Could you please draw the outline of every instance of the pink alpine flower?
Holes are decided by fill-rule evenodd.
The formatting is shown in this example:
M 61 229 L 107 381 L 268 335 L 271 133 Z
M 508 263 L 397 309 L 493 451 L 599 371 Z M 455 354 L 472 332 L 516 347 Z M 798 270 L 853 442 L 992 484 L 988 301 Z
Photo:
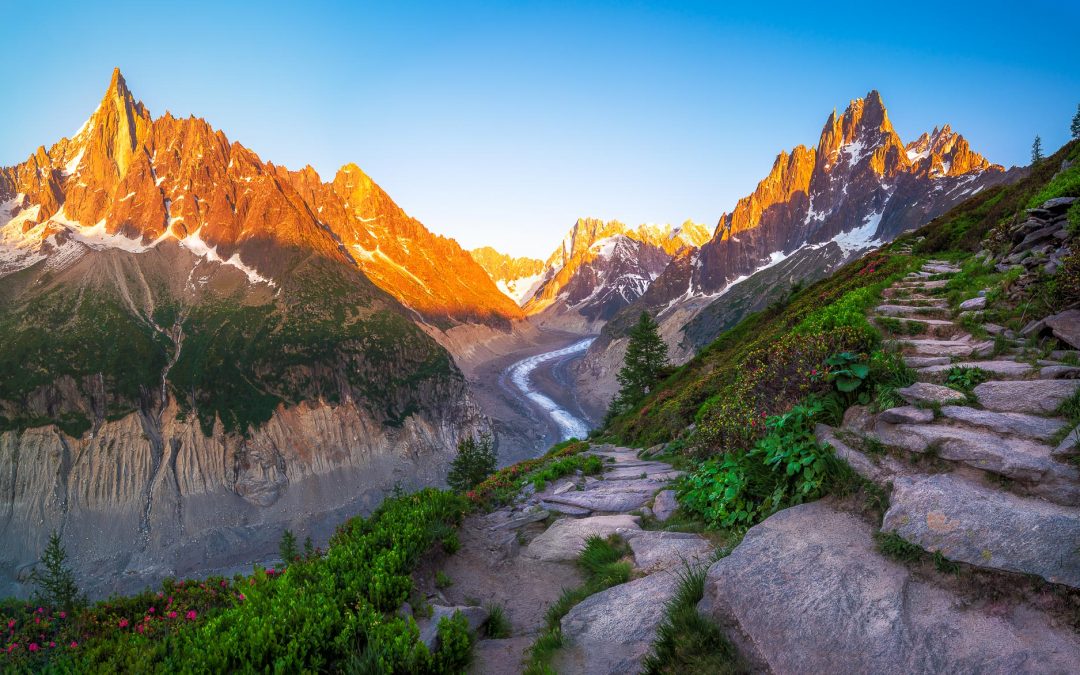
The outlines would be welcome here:
M 239 593 L 238 598 L 241 602 L 242 601 L 246 600 L 246 596 L 242 593 Z
M 148 613 L 152 614 L 156 611 L 155 607 L 151 607 L 148 609 Z
M 175 611 L 171 611 L 167 614 L 168 618 L 173 619 L 177 617 L 177 612 Z
M 194 610 L 189 610 L 186 615 L 186 619 L 190 621 L 194 621 L 196 619 L 197 615 L 196 611 Z
M 119 622 L 119 627 L 122 628 L 126 628 L 129 624 L 129 622 L 127 618 L 122 618 Z
M 55 641 L 50 641 L 49 646 L 51 648 L 55 648 L 56 646 L 56 645 Z
M 59 618 L 64 619 L 66 618 L 66 612 L 64 611 L 62 611 L 58 613 Z
M 71 647 L 69 648 L 77 648 L 78 646 L 78 642 L 76 641 L 72 641 L 69 646 Z
M 28 647 L 29 651 L 31 652 L 35 652 L 39 650 L 39 647 L 37 643 L 30 643 Z

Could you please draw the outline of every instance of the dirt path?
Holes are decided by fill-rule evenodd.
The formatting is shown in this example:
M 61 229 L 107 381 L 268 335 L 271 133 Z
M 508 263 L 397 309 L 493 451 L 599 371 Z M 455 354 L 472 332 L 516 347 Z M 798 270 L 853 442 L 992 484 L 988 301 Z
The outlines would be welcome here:
M 696 535 L 641 530 L 641 513 L 651 514 L 655 499 L 658 517 L 667 517 L 675 502 L 667 488 L 678 475 L 667 463 L 641 460 L 633 449 L 601 446 L 588 451 L 606 458 L 607 466 L 600 477 L 571 476 L 553 482 L 538 494 L 527 486 L 515 504 L 487 514 L 470 517 L 460 530 L 461 550 L 446 559 L 441 569 L 454 583 L 440 592 L 448 605 L 500 605 L 511 623 L 511 636 L 504 639 L 482 639 L 476 644 L 473 672 L 489 674 L 519 673 L 528 648 L 546 626 L 545 613 L 561 596 L 563 589 L 577 586 L 584 581 L 574 561 L 589 534 L 607 535 L 618 533 L 630 542 L 634 553 L 635 579 L 590 597 L 564 617 L 563 647 L 558 656 L 558 672 L 627 672 L 625 662 L 614 663 L 598 644 L 607 644 L 618 657 L 639 665 L 654 637 L 659 614 L 626 612 L 626 593 L 634 594 L 635 584 L 646 583 L 655 595 L 657 582 L 662 580 L 660 593 L 649 601 L 662 610 L 666 594 L 673 593 L 675 574 L 689 557 L 704 559 L 711 554 L 711 544 Z M 594 636 L 588 628 L 597 624 L 586 617 L 591 610 L 622 620 L 618 636 Z M 586 615 L 574 618 L 579 607 Z

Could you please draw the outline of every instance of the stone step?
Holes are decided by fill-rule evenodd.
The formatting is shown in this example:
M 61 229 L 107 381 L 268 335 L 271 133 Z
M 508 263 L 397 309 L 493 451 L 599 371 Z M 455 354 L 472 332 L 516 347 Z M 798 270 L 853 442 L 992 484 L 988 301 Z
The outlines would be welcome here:
M 940 318 L 949 315 L 949 309 L 940 307 L 924 307 L 896 304 L 883 304 L 874 308 L 874 314 L 895 317 L 930 318 L 928 319 Z
M 938 552 L 947 559 L 985 568 L 1040 576 L 1048 582 L 1080 588 L 1080 560 L 1076 548 L 1080 539 L 1080 510 L 1012 494 L 950 474 L 897 477 L 890 500 L 890 507 L 884 518 L 883 531 L 892 532 L 928 551 Z
M 976 409 L 966 406 L 956 406 L 946 405 L 941 408 L 941 415 L 946 418 L 972 426 L 984 427 L 998 433 L 1022 436 L 1049 443 L 1068 424 L 1065 420 L 1012 412 L 997 412 Z
M 911 335 L 905 330 L 911 327 L 905 324 L 918 324 L 919 330 L 916 334 L 940 337 L 951 337 L 963 332 L 963 328 L 951 321 L 935 319 L 919 318 L 908 316 L 903 317 L 887 316 L 871 316 L 873 320 L 882 326 L 884 331 L 898 335 Z M 902 329 L 894 333 L 888 326 L 893 320 L 902 322 Z
M 921 268 L 923 272 L 928 272 L 932 274 L 944 274 L 953 275 L 962 271 L 958 267 L 945 263 L 928 263 Z
M 951 363 L 952 359 L 946 356 L 907 356 L 902 359 L 908 367 L 916 369 L 930 366 L 943 365 Z
M 944 405 L 950 403 L 967 401 L 966 395 L 954 389 L 940 385 L 926 382 L 917 382 L 907 387 L 897 389 L 896 393 L 907 402 L 914 405 L 921 403 Z
M 920 339 L 888 340 L 884 343 L 888 346 L 895 346 L 907 355 L 931 356 L 964 357 L 988 354 L 993 350 L 993 342 L 975 342 L 965 339 L 954 339 L 948 340 Z
M 918 297 L 898 297 L 886 296 L 889 300 L 888 304 L 903 305 L 907 305 L 917 307 L 925 307 L 948 308 L 947 301 L 941 298 L 933 298 L 924 296 Z
M 882 290 L 883 297 L 890 298 L 914 300 L 935 301 L 946 302 L 940 295 L 935 295 L 921 294 L 916 290 L 893 286 Z
M 1055 448 L 1030 439 L 1004 436 L 1000 433 L 946 423 L 924 424 L 891 424 L 878 420 L 867 434 L 884 445 L 921 455 L 931 453 L 941 459 L 989 473 L 1005 477 L 1021 483 L 1025 491 L 1062 505 L 1073 506 L 1080 505 L 1080 472 L 1072 465 L 1057 461 L 1051 456 Z
M 942 376 L 953 368 L 977 368 L 997 376 L 1018 379 L 1032 376 L 1036 374 L 1036 369 L 1029 364 L 1010 360 L 991 360 L 987 361 L 965 361 L 953 363 L 946 365 L 934 365 L 917 369 L 918 375 L 931 377 Z
M 934 577 L 917 576 L 905 566 L 878 553 L 874 539 L 874 527 L 825 499 L 780 511 L 749 530 L 732 553 L 709 567 L 699 613 L 713 621 L 748 659 L 751 672 L 802 673 L 990 673 L 1074 672 L 1080 660 L 1080 636 L 1036 606 L 1009 598 L 964 598 Z
M 985 382 L 975 387 L 973 392 L 980 404 L 986 409 L 999 412 L 1016 412 L 1048 415 L 1054 413 L 1062 403 L 1074 394 L 1080 387 L 1080 380 L 1037 380 L 993 381 Z
M 926 281 L 919 281 L 911 282 L 901 281 L 893 285 L 893 288 L 924 289 L 941 289 L 945 287 L 948 282 L 947 280 L 928 280 Z

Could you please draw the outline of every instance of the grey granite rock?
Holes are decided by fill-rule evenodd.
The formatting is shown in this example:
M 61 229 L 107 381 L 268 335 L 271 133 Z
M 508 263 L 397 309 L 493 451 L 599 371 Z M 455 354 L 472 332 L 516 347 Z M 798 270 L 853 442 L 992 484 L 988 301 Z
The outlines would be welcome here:
M 1080 661 L 1080 636 L 1026 606 L 966 602 L 946 589 L 915 577 L 903 566 L 877 553 L 871 525 L 822 501 L 783 510 L 750 529 L 734 552 L 710 566 L 699 611 L 716 622 L 751 661 L 754 672 L 801 673 L 1057 673 L 1073 672 Z
M 1020 412 L 1040 414 L 1051 414 L 1080 387 L 1080 380 L 1028 380 L 1026 381 L 992 381 L 983 383 L 975 387 L 973 393 L 986 409 L 1003 412 Z
M 574 561 L 583 548 L 588 537 L 595 535 L 605 537 L 615 533 L 620 529 L 640 529 L 638 517 L 627 515 L 608 515 L 606 516 L 594 516 L 578 519 L 569 518 L 557 520 L 545 531 L 532 540 L 522 555 L 528 558 L 546 561 Z
M 1038 499 L 1023 498 L 984 484 L 979 484 L 948 474 L 896 479 L 882 530 L 893 532 L 929 551 L 939 551 L 948 559 L 987 568 L 1037 575 L 1051 582 L 1080 588 L 1080 560 L 1076 548 L 1080 538 L 1080 509 L 1061 506 Z

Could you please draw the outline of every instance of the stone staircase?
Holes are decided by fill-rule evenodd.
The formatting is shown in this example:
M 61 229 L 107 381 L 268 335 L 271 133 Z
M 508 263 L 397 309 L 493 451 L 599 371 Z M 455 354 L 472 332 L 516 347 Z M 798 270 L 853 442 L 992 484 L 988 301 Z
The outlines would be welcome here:
M 995 343 L 977 340 L 952 322 L 946 336 L 893 336 L 886 344 L 899 350 L 918 375 L 919 383 L 896 392 L 910 404 L 872 415 L 862 406 L 848 410 L 842 430 L 820 429 L 821 437 L 866 478 L 895 489 L 882 528 L 947 559 L 989 569 L 1038 575 L 1048 581 L 1080 588 L 1080 472 L 1068 458 L 1075 450 L 1061 438 L 1069 422 L 1053 415 L 1062 403 L 1080 389 L 1080 369 L 1056 360 L 1034 359 L 1015 346 L 994 357 Z M 960 270 L 934 260 L 890 289 L 905 288 L 932 299 L 941 290 L 937 284 Z M 974 387 L 969 396 L 941 385 L 949 372 L 955 367 L 979 369 L 993 378 Z M 920 308 L 911 316 L 927 319 L 949 311 L 938 302 L 933 308 Z M 932 456 L 933 462 L 911 461 Z
M 971 335 L 943 297 L 948 278 L 960 270 L 946 261 L 931 261 L 884 291 L 884 302 L 870 313 L 919 380 L 896 392 L 907 404 L 875 413 L 861 405 L 849 409 L 840 429 L 819 424 L 816 435 L 863 477 L 885 489 L 890 503 L 879 529 L 933 554 L 939 561 L 963 563 L 1005 585 L 1030 584 L 1033 576 L 1057 585 L 1026 593 L 970 592 L 954 575 L 910 569 L 880 553 L 875 542 L 876 524 L 851 514 L 831 499 L 786 509 L 754 527 L 731 555 L 711 566 L 700 611 L 717 622 L 758 669 L 775 672 L 1077 672 L 1080 668 L 1080 634 L 1048 609 L 1065 589 L 1080 589 L 1080 472 L 1074 462 L 1078 432 L 1054 411 L 1080 388 L 1080 370 L 1066 362 L 1071 352 L 1058 350 L 1047 360 L 1026 352 L 1021 337 L 998 327 L 984 326 L 1004 339 L 983 341 Z M 953 367 L 980 368 L 990 378 L 965 393 L 942 385 Z

